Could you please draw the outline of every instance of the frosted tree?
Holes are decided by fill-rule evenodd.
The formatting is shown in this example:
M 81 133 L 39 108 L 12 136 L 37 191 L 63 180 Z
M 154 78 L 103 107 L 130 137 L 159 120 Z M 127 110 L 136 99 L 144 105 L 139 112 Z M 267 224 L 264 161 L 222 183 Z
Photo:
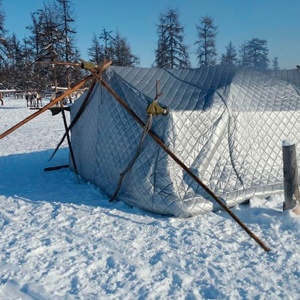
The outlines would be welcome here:
M 179 12 L 174 9 L 170 9 L 165 13 L 160 15 L 159 20 L 157 27 L 158 40 L 157 43 L 157 48 L 155 52 L 155 59 L 154 66 L 159 68 L 178 69 L 182 68 L 186 68 L 190 66 L 190 62 L 187 47 L 184 43 L 184 27 L 180 24 L 179 17 Z
M 226 53 L 221 56 L 220 64 L 224 65 L 228 65 L 233 66 L 237 65 L 237 52 L 234 46 L 233 47 L 231 40 L 228 45 L 226 47 Z
M 217 56 L 216 50 L 215 43 L 217 32 L 217 26 L 214 25 L 214 19 L 208 16 L 204 16 L 200 22 L 200 23 L 201 24 L 196 26 L 197 31 L 198 39 L 195 43 L 195 45 L 198 45 L 197 55 L 198 63 L 199 66 L 211 66 L 216 64 Z

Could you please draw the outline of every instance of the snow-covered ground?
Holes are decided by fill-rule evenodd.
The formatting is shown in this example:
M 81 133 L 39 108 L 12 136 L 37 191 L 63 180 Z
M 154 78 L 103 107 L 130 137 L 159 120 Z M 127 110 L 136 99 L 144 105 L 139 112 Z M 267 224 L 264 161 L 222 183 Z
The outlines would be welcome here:
M 131 208 L 120 202 L 113 204 L 95 186 L 78 179 L 68 168 L 44 173 L 44 167 L 68 164 L 68 149 L 65 143 L 50 162 L 49 158 L 64 132 L 61 114 L 53 116 L 47 111 L 1 140 L 0 147 L 0 299 L 157 299 L 300 299 L 300 247 L 300 217 L 290 212 L 282 212 L 283 195 L 279 195 L 268 199 L 250 199 L 250 205 L 241 205 L 232 211 L 273 250 L 269 253 L 265 252 L 223 211 L 186 219 L 172 218 L 151 214 L 135 208 Z M 0 134 L 18 122 L 34 112 L 26 107 L 26 101 L 5 98 L 5 106 L 0 106 Z

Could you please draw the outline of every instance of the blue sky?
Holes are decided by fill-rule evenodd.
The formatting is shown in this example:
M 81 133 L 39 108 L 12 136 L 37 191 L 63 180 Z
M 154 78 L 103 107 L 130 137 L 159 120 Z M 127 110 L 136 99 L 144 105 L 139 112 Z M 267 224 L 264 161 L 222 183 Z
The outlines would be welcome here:
M 196 25 L 206 15 L 213 17 L 218 29 L 218 34 L 216 40 L 217 51 L 219 56 L 225 52 L 225 48 L 231 40 L 237 50 L 241 44 L 247 40 L 254 38 L 267 39 L 270 60 L 278 57 L 280 69 L 287 69 L 294 68 L 300 61 L 300 0 L 106 0 L 73 0 L 74 15 L 76 19 L 77 45 L 80 50 L 83 59 L 88 59 L 87 50 L 91 45 L 93 34 L 99 35 L 104 27 L 108 30 L 119 31 L 122 36 L 126 37 L 131 46 L 133 54 L 140 56 L 141 67 L 149 67 L 153 62 L 157 39 L 156 30 L 159 15 L 169 8 L 178 8 L 180 15 L 180 22 L 185 28 L 185 43 L 190 46 L 189 51 L 192 64 L 196 67 L 194 42 L 196 41 Z M 10 34 L 15 33 L 19 40 L 23 38 L 30 33 L 25 27 L 31 24 L 30 13 L 43 7 L 44 0 L 2 0 L 2 6 L 6 17 L 5 26 Z

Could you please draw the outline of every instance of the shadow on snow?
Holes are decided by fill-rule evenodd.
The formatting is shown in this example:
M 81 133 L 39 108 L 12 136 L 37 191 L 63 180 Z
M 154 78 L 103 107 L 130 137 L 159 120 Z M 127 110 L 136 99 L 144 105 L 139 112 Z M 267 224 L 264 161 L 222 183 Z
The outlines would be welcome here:
M 54 158 L 50 162 L 49 159 L 53 151 L 52 149 L 43 151 L 19 154 L 14 154 L 0 157 L 0 168 L 1 172 L 0 179 L 0 194 L 6 197 L 18 197 L 27 199 L 33 201 L 42 201 L 80 204 L 91 205 L 97 205 L 102 200 L 106 200 L 104 195 L 92 185 L 89 185 L 81 179 L 79 183 L 75 174 L 67 168 L 48 172 L 44 171 L 44 167 L 64 165 L 68 164 L 68 149 L 64 148 L 59 150 Z
M 53 152 L 53 149 L 42 151 L 28 153 L 16 154 L 5 156 L 0 156 L 0 196 L 19 198 L 26 201 L 35 202 L 45 201 L 53 204 L 56 203 L 82 205 L 114 209 L 140 215 L 150 215 L 157 220 L 165 217 L 146 212 L 136 208 L 133 209 L 122 202 L 114 203 L 109 203 L 109 197 L 102 192 L 99 188 L 92 184 L 88 183 L 67 168 L 45 172 L 43 168 L 68 164 L 69 160 L 69 152 L 68 148 L 63 148 L 58 151 L 53 159 L 49 161 L 50 156 Z

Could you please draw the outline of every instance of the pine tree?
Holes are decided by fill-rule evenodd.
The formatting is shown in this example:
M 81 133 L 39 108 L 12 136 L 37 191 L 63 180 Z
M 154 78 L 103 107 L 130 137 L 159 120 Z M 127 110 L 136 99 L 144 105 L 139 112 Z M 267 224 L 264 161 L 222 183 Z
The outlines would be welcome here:
M 26 68 L 26 62 L 25 53 L 24 47 L 20 41 L 18 41 L 15 34 L 13 34 L 12 37 L 7 39 L 9 45 L 7 63 L 8 67 L 7 72 L 7 79 L 6 84 L 9 86 L 16 86 L 19 88 L 26 86 L 26 83 L 28 74 L 23 74 L 26 72 L 20 72 L 20 70 L 25 70 Z
M 197 29 L 198 39 L 195 43 L 195 45 L 198 44 L 197 56 L 198 60 L 198 65 L 201 66 L 211 66 L 216 64 L 217 55 L 216 50 L 215 43 L 217 32 L 217 26 L 214 25 L 214 21 L 211 17 L 207 16 L 203 17 L 199 25 L 196 26 Z
M 240 63 L 242 66 L 251 67 L 260 70 L 265 70 L 267 69 L 269 64 L 268 53 L 267 41 L 265 40 L 260 39 L 256 38 L 253 38 L 245 43 L 241 46 L 240 57 Z
M 57 11 L 58 17 L 59 15 L 60 30 L 62 35 L 61 38 L 60 44 L 61 44 L 63 48 L 64 60 L 67 61 L 72 61 L 74 56 L 75 51 L 77 50 L 74 44 L 75 44 L 75 39 L 76 29 L 75 31 L 72 25 L 73 25 L 75 21 L 72 15 L 71 1 L 69 0 L 56 0 L 58 4 Z
M 106 59 L 107 60 L 113 60 L 114 53 L 113 48 L 113 41 L 114 39 L 112 35 L 112 31 L 107 31 L 104 27 L 100 36 L 100 40 L 104 41 L 103 42 L 102 49 L 103 49 L 102 58 L 103 56 L 102 60 Z
M 230 41 L 226 48 L 226 53 L 224 54 L 222 54 L 220 63 L 223 65 L 228 65 L 233 66 L 237 65 L 237 53 L 235 47 L 233 46 L 231 41 Z
M 272 61 L 272 68 L 274 71 L 278 71 L 280 68 L 279 69 L 278 57 L 275 57 Z
M 0 0 L 0 83 L 1 87 L 5 86 L 9 86 L 9 76 L 10 72 L 9 67 L 7 60 L 9 53 L 8 54 L 9 48 L 9 44 L 6 37 L 7 31 L 5 28 L 5 14 L 2 9 L 2 0 Z
M 112 60 L 114 65 L 123 66 L 135 66 L 139 64 L 139 58 L 135 55 L 132 54 L 131 48 L 129 43 L 128 43 L 126 38 L 121 36 L 121 35 L 118 31 L 115 36 L 112 36 L 112 31 L 108 31 L 104 28 L 99 38 L 94 34 L 92 42 L 92 46 L 88 49 L 88 53 L 91 60 L 95 63 L 99 64 L 106 60 Z M 103 42 L 103 44 L 100 43 L 99 40 Z
M 126 39 L 126 38 L 122 37 L 119 32 L 117 32 L 113 40 L 113 63 L 114 65 L 123 66 L 135 66 L 139 64 L 139 58 L 131 53 L 131 48 Z
M 9 87 L 9 67 L 6 60 L 7 60 L 9 45 L 7 41 L 6 35 L 7 31 L 5 29 L 5 15 L 2 9 L 2 0 L 0 0 L 0 84 L 0 88 L 7 87 Z
M 238 61 L 240 66 L 245 67 L 250 67 L 251 65 L 251 63 L 247 48 L 247 41 L 240 46 L 239 53 L 239 59 Z
M 32 34 L 30 37 L 30 42 L 34 48 L 33 53 L 33 61 L 45 61 L 54 62 L 63 59 L 63 54 L 61 45 L 62 37 L 62 33 L 60 29 L 60 19 L 54 6 L 49 4 L 44 4 L 44 8 L 32 14 L 33 24 L 29 29 L 31 30 Z M 34 69 L 33 87 L 39 90 L 48 85 L 58 85 L 58 80 L 57 75 L 61 73 L 63 67 L 35 64 Z
M 101 61 L 102 63 L 104 57 L 103 54 L 104 53 L 103 48 L 100 43 L 100 39 L 97 37 L 95 33 L 93 35 L 92 44 L 90 48 L 88 48 L 88 52 L 89 58 L 90 61 L 96 64 L 101 64 Z
M 6 38 L 6 34 L 7 32 L 5 28 L 5 15 L 2 9 L 2 0 L 0 0 L 0 65 L 2 64 L 6 57 L 7 53 L 8 46 L 9 46 L 7 41 Z
M 157 48 L 155 52 L 155 61 L 154 65 L 159 68 L 178 69 L 182 68 L 186 68 L 190 66 L 189 56 L 188 54 L 187 47 L 184 43 L 184 27 L 180 24 L 178 11 L 174 9 L 169 9 L 165 14 L 161 14 L 159 18 L 159 23 L 157 26 L 158 40 L 157 44 Z
M 62 59 L 67 62 L 71 62 L 75 60 L 75 54 L 78 53 L 78 49 L 75 46 L 75 38 L 76 32 L 73 26 L 75 21 L 72 14 L 72 8 L 70 0 L 56 0 L 58 5 L 57 10 L 57 15 L 58 13 L 60 27 L 59 30 L 61 33 L 61 39 L 59 44 L 61 48 L 61 52 L 63 55 Z M 64 71 L 60 73 L 59 80 L 61 84 L 70 88 L 71 84 L 74 80 L 72 80 L 73 74 L 79 71 L 72 67 L 68 67 L 61 70 Z M 72 101 L 71 96 L 69 99 L 71 103 Z
M 55 0 L 55 2 L 44 4 L 44 7 L 31 14 L 32 25 L 27 28 L 31 30 L 31 34 L 27 40 L 28 53 L 31 53 L 33 62 L 44 61 L 52 62 L 57 61 L 76 61 L 79 55 L 79 51 L 75 46 L 75 37 L 76 31 L 72 28 L 75 21 L 71 13 L 71 4 L 70 0 Z M 73 82 L 77 80 L 78 76 L 82 71 L 77 68 L 53 65 L 34 64 L 34 71 L 35 77 L 33 82 L 38 84 L 40 89 L 44 88 L 48 85 L 62 86 L 66 86 L 70 87 Z

